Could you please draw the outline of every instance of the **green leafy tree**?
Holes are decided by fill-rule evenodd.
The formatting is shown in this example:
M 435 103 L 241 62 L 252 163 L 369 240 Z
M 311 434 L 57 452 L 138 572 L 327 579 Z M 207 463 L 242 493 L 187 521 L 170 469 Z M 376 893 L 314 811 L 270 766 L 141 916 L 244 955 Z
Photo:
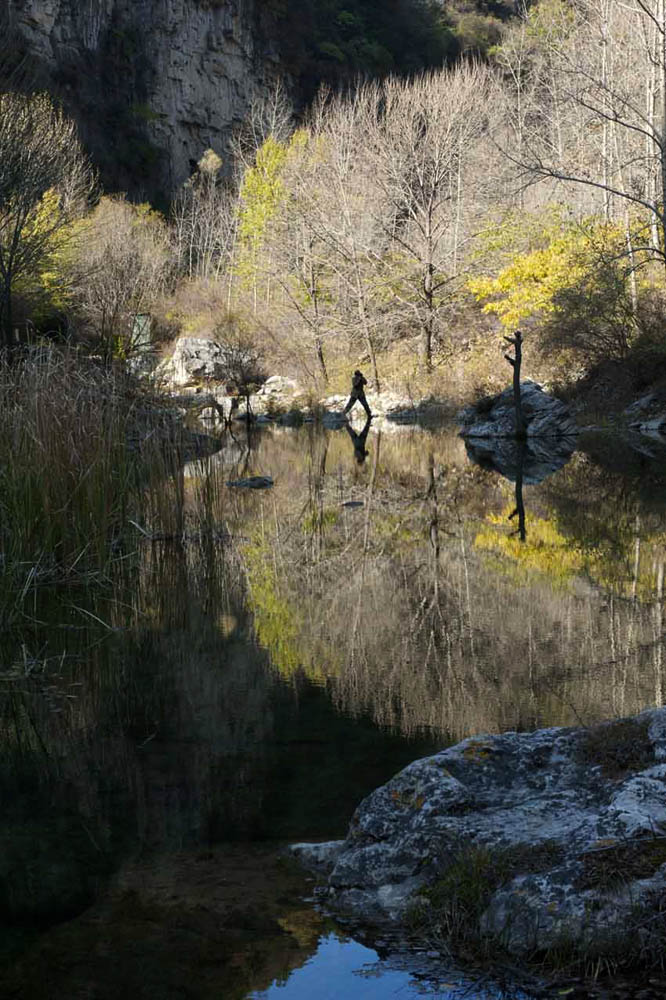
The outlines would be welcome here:
M 390 72 L 405 75 L 427 68 L 439 67 L 457 55 L 459 48 L 451 25 L 447 21 L 441 5 L 433 0 L 289 0 L 290 3 L 274 4 L 280 47 L 286 63 L 306 97 L 313 97 L 322 82 L 336 86 L 359 75 L 382 76 Z
M 6 347 L 13 343 L 13 323 L 12 300 L 16 283 L 38 273 L 46 258 L 66 242 L 71 233 L 70 223 L 81 213 L 92 193 L 95 185 L 94 175 L 78 139 L 75 126 L 45 94 L 29 96 L 8 93 L 0 95 L 0 322 Z
M 254 164 L 246 170 L 241 183 L 238 233 L 239 247 L 236 263 L 236 272 L 253 289 L 256 301 L 262 255 L 269 225 L 285 195 L 282 173 L 289 146 L 270 135 L 257 151 Z

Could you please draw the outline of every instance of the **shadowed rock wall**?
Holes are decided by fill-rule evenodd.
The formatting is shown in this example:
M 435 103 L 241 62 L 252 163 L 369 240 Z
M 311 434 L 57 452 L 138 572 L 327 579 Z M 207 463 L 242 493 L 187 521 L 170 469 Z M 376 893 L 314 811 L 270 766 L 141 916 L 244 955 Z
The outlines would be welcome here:
M 243 117 L 253 96 L 269 86 L 280 73 L 277 51 L 270 39 L 272 31 L 269 17 L 259 13 L 254 0 L 9 0 L 4 15 L 3 35 L 7 58 L 0 60 L 5 85 L 46 89 L 60 97 L 79 123 L 82 136 L 102 174 L 102 180 L 107 190 L 124 190 L 136 197 L 164 198 L 190 175 L 191 165 L 210 146 L 222 155 L 229 135 Z

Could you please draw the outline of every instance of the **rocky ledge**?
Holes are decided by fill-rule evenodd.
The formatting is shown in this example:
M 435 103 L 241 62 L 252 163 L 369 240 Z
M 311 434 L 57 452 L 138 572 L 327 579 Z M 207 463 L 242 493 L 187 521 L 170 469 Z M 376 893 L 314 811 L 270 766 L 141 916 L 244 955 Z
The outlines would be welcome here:
M 521 383 L 521 400 L 528 438 L 542 437 L 559 438 L 577 435 L 577 426 L 575 420 L 563 402 L 547 394 L 537 383 L 526 381 Z M 508 388 L 498 395 L 484 398 L 473 405 L 465 408 L 458 415 L 462 437 L 479 438 L 514 437 L 516 425 L 513 388 Z
M 590 728 L 552 728 L 528 734 L 477 735 L 428 758 L 415 761 L 363 801 L 354 814 L 346 840 L 327 844 L 295 844 L 292 851 L 306 863 L 328 873 L 327 905 L 362 926 L 403 927 L 408 923 L 439 936 L 444 950 L 460 941 L 488 952 L 525 957 L 545 955 L 554 960 L 597 957 L 660 962 L 666 953 L 666 709 L 652 709 L 630 719 L 612 721 Z

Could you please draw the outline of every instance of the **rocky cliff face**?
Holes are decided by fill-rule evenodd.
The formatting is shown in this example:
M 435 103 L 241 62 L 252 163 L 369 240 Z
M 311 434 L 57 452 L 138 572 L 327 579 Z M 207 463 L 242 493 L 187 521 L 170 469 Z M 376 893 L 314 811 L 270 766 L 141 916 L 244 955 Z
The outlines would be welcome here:
M 280 73 L 279 56 L 270 39 L 271 24 L 254 0 L 8 0 L 3 35 L 12 39 L 13 66 L 31 86 L 39 85 L 57 94 L 79 123 L 83 137 L 101 171 L 105 186 L 155 198 L 167 195 L 190 175 L 192 165 L 209 146 L 222 155 L 230 132 L 242 119 L 254 94 L 269 87 Z

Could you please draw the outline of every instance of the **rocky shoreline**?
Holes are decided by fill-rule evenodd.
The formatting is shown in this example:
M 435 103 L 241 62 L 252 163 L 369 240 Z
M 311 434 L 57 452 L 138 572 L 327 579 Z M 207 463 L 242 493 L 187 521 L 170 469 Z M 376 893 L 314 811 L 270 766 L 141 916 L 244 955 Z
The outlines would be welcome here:
M 545 392 L 538 383 L 527 380 L 522 383 L 523 404 L 528 420 L 527 439 L 530 450 L 566 451 L 567 445 L 580 431 L 611 429 L 636 440 L 639 450 L 666 443 L 666 390 L 655 389 L 638 394 L 626 407 L 610 414 L 602 425 L 588 423 L 573 397 L 568 405 Z M 202 338 L 184 337 L 177 342 L 174 353 L 156 366 L 152 374 L 156 384 L 182 416 L 193 417 L 208 430 L 216 431 L 231 422 L 247 422 L 248 416 L 245 400 L 235 394 L 229 385 L 223 346 Z M 513 435 L 513 392 L 509 388 L 495 396 L 482 398 L 461 410 L 448 400 L 431 396 L 414 397 L 390 389 L 377 393 L 368 390 L 367 398 L 374 417 L 373 427 L 389 430 L 455 418 L 470 448 L 486 451 L 490 440 L 499 466 L 516 464 L 511 454 L 507 459 L 501 454 Z M 290 375 L 258 376 L 249 396 L 250 421 L 256 425 L 296 426 L 317 421 L 333 429 L 343 425 L 343 410 L 348 398 L 347 394 L 330 394 L 319 399 Z M 352 413 L 352 420 L 363 420 L 363 412 L 358 405 Z

